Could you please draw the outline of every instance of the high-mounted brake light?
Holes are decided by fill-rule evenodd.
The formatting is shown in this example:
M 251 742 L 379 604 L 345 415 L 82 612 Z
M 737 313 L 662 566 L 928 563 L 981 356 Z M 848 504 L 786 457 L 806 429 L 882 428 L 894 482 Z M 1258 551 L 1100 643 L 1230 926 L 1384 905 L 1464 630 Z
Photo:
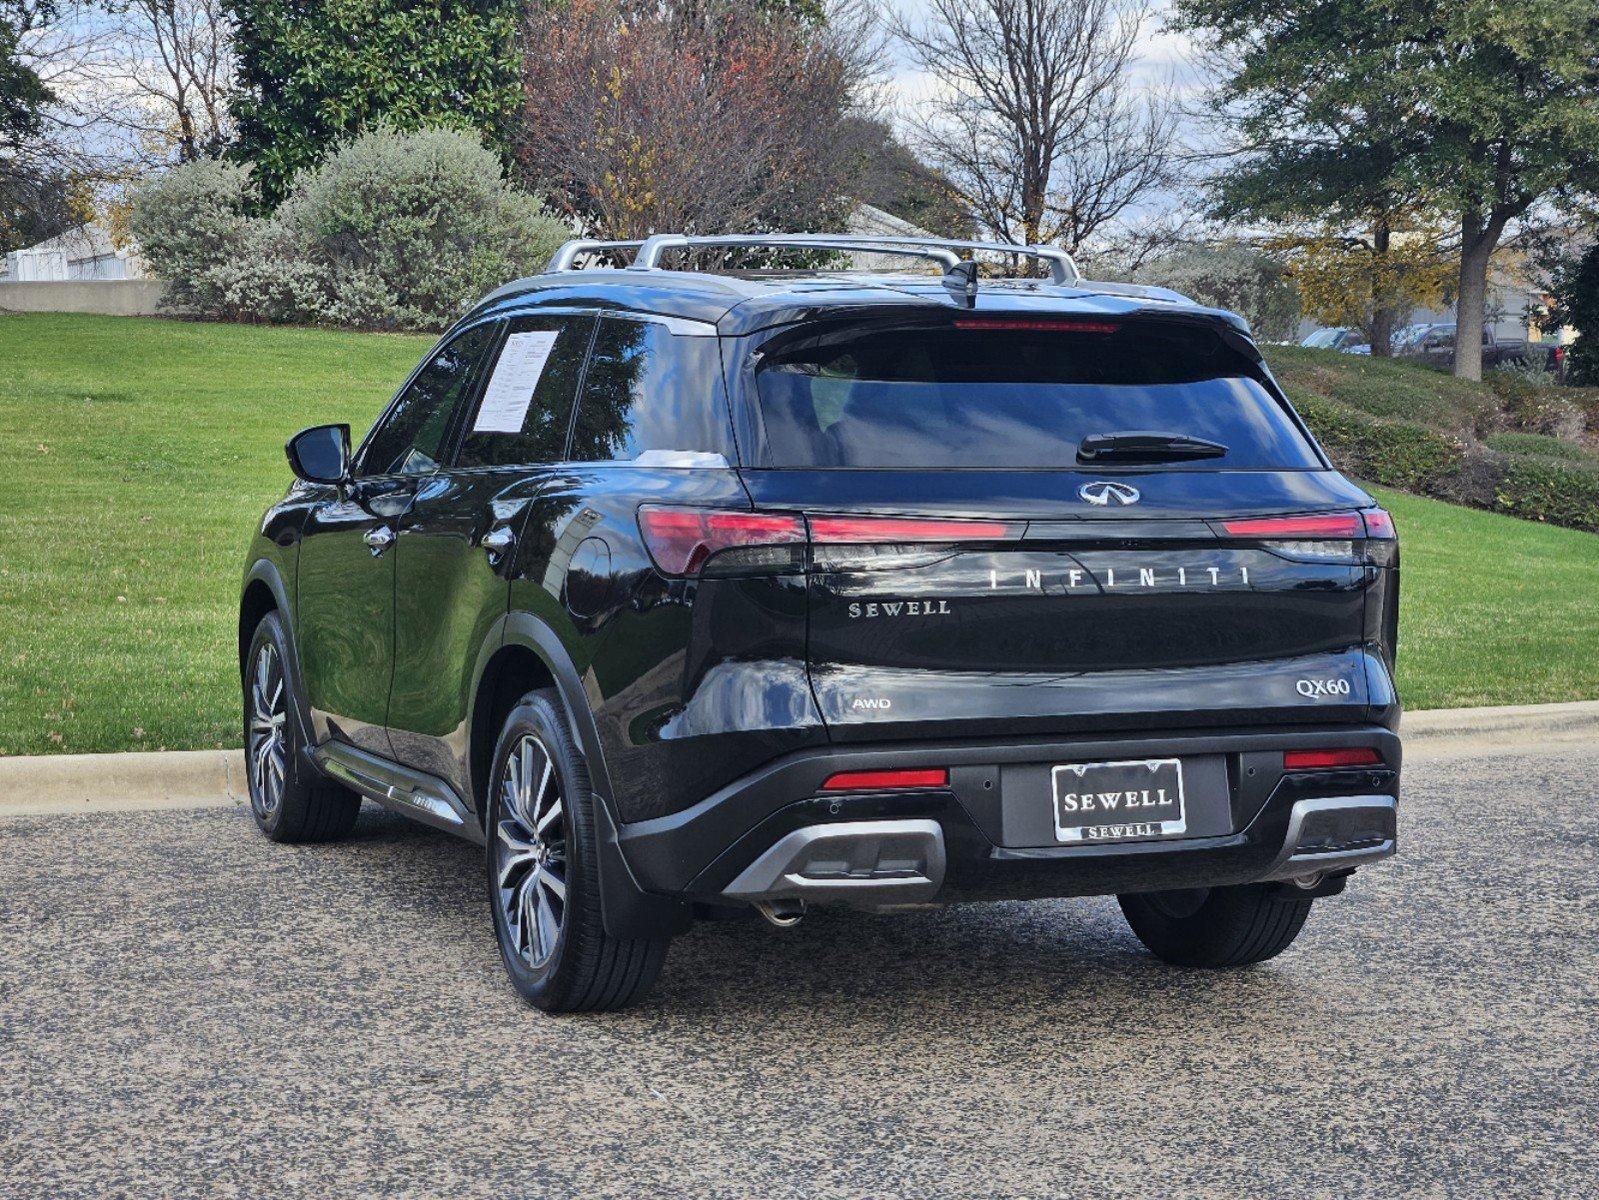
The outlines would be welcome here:
M 953 323 L 956 329 L 969 330 L 1049 331 L 1100 334 L 1112 334 L 1118 332 L 1120 324 L 1111 322 L 1064 320 L 981 318 L 956 318 Z
M 805 543 L 806 537 L 803 518 L 794 515 L 717 510 L 704 510 L 669 508 L 645 505 L 639 509 L 640 527 L 648 550 L 657 567 L 665 574 L 675 576 L 696 576 L 708 560 L 721 551 L 739 548 L 775 547 Z
M 822 791 L 919 789 L 943 787 L 948 785 L 948 769 L 930 769 L 869 770 L 841 772 L 831 776 L 822 784 Z
M 1333 769 L 1346 767 L 1381 766 L 1383 761 L 1377 750 L 1363 747 L 1284 751 L 1283 766 L 1285 770 Z
M 1015 528 L 1008 523 L 992 521 L 838 516 L 811 516 L 810 521 L 811 539 L 817 543 L 878 543 L 945 542 L 1006 539 L 1014 534 Z
M 1366 527 L 1359 512 L 1229 520 L 1221 524 L 1227 535 L 1239 537 L 1300 540 L 1329 539 L 1347 540 L 1366 537 Z

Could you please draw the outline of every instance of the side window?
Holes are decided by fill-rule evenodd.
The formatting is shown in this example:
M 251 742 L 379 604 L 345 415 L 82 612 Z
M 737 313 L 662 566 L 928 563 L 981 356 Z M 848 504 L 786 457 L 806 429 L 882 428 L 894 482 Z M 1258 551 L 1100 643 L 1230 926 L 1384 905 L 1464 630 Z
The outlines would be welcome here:
M 462 468 L 549 463 L 563 461 L 573 402 L 595 318 L 587 316 L 536 315 L 515 318 L 493 366 L 457 462 Z
M 476 369 L 495 333 L 495 323 L 489 322 L 469 329 L 443 346 L 413 379 L 371 433 L 362 451 L 358 472 L 365 476 L 392 474 L 425 474 L 436 470 L 455 409 L 469 391 Z
M 676 335 L 663 323 L 604 316 L 595 337 L 577 415 L 571 457 L 583 461 L 629 461 L 652 451 L 667 453 L 715 453 L 731 461 L 734 456 L 717 337 Z

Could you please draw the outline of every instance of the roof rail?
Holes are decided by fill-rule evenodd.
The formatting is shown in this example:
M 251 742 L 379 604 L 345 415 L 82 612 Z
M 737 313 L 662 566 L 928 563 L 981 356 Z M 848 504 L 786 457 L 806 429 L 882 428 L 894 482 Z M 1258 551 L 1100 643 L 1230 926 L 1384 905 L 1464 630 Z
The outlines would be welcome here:
M 643 240 L 608 240 L 572 239 L 562 244 L 551 258 L 545 270 L 551 273 L 577 269 L 574 262 L 581 256 L 606 249 L 638 249 L 644 245 Z
M 960 252 L 990 252 L 1036 259 L 1049 263 L 1053 283 L 1073 284 L 1082 277 L 1069 253 L 1059 247 L 871 234 L 800 234 L 748 234 L 697 236 L 664 233 L 643 240 L 615 241 L 576 240 L 565 243 L 549 261 L 548 272 L 571 271 L 578 256 L 604 249 L 636 249 L 635 259 L 628 269 L 643 271 L 657 269 L 661 255 L 670 250 L 701 247 L 818 249 L 924 258 L 939 262 L 948 270 L 963 262 Z

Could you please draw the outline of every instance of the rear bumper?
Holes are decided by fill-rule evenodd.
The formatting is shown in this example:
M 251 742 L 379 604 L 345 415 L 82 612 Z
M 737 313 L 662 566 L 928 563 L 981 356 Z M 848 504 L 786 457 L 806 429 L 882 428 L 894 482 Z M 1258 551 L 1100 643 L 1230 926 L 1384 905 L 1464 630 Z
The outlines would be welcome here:
M 1339 873 L 1395 853 L 1400 752 L 1398 736 L 1385 727 L 1364 725 L 1267 731 L 1220 731 L 1140 737 L 831 748 L 792 754 L 679 814 L 622 827 L 618 842 L 638 882 L 649 891 L 722 903 L 800 899 L 876 908 L 949 901 L 1107 894 L 1320 877 Z M 1018 785 L 1027 772 L 1055 763 L 1166 757 L 1205 762 L 1218 778 L 1224 767 L 1226 803 L 1192 836 L 1173 840 L 1018 845 L 1016 805 L 1039 803 L 1035 794 L 1022 800 Z M 821 783 L 837 771 L 938 765 L 949 767 L 950 787 L 928 791 L 820 794 Z M 1381 768 L 1284 773 L 1283 750 L 1370 746 L 1383 758 Z

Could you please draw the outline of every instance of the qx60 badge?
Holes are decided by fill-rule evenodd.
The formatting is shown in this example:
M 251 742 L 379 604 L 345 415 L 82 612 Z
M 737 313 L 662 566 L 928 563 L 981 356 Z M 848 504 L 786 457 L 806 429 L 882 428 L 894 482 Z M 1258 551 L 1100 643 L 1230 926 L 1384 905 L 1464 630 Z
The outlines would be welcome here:
M 1077 490 L 1081 499 L 1094 506 L 1126 506 L 1138 503 L 1141 497 L 1140 491 L 1131 485 L 1112 481 L 1094 481 L 1083 485 Z

